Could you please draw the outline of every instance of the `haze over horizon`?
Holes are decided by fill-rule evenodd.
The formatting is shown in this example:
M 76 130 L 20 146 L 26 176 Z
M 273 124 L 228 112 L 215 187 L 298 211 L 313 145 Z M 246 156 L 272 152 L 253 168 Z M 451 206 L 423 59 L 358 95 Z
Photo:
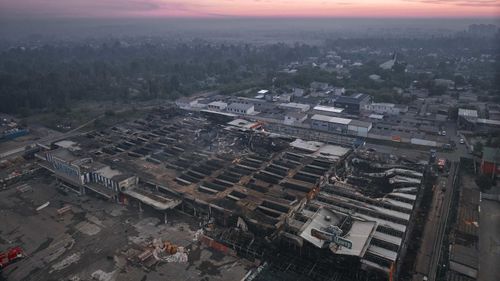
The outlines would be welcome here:
M 317 0 L 304 1 L 298 0 L 187 0 L 183 1 L 173 0 L 77 0 L 71 1 L 49 0 L 25 0 L 21 1 L 9 0 L 0 0 L 0 17 L 5 18 L 145 18 L 213 18 L 236 17 L 348 17 L 375 18 L 428 18 L 432 17 L 449 18 L 495 18 L 499 17 L 500 0 L 386 0 L 382 1 L 370 0 L 353 1 L 349 0 L 337 0 L 333 1 Z

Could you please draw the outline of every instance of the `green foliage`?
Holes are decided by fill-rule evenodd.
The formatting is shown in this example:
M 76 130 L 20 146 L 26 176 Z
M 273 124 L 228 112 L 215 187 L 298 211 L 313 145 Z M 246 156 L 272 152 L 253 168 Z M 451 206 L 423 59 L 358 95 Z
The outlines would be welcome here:
M 46 109 L 50 111 L 62 108 L 69 108 L 73 102 L 84 100 L 129 102 L 136 100 L 148 100 L 161 98 L 172 99 L 209 88 L 203 81 L 215 78 L 219 85 L 228 85 L 226 91 L 236 88 L 236 84 L 255 84 L 264 80 L 266 73 L 275 72 L 283 65 L 292 61 L 319 54 L 319 48 L 300 44 L 292 46 L 280 44 L 256 47 L 244 44 L 233 45 L 200 43 L 192 44 L 165 44 L 161 42 L 124 46 L 117 40 L 100 44 L 72 43 L 23 49 L 13 48 L 0 52 L 0 112 L 28 114 Z
M 474 153 L 480 155 L 482 153 L 483 149 L 484 146 L 482 142 L 476 142 L 473 147 L 474 147 Z
M 491 177 L 491 175 L 482 174 L 477 177 L 476 178 L 475 182 L 482 192 L 489 190 L 492 186 L 493 185 L 493 181 Z
M 105 111 L 105 116 L 109 116 L 108 117 L 116 115 L 114 114 L 116 113 L 112 110 L 109 110 L 109 109 Z

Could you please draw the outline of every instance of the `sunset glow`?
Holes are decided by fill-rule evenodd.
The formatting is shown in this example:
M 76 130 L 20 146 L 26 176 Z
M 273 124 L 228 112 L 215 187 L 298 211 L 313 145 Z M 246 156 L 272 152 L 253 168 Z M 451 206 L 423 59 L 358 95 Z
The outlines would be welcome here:
M 387 0 L 383 1 L 371 0 L 310 0 L 306 1 L 302 0 L 187 0 L 183 1 L 177 0 L 73 0 L 69 1 L 45 0 L 0 0 L 0 15 L 15 17 L 498 17 L 500 7 L 500 0 Z

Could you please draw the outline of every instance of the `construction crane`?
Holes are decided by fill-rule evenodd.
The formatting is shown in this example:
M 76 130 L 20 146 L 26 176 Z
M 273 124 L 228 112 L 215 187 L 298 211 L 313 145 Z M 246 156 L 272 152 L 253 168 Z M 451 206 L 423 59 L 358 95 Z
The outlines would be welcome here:
M 4 252 L 0 252 L 0 271 L 7 266 L 16 261 L 25 257 L 24 251 L 23 251 L 21 247 L 14 247 Z

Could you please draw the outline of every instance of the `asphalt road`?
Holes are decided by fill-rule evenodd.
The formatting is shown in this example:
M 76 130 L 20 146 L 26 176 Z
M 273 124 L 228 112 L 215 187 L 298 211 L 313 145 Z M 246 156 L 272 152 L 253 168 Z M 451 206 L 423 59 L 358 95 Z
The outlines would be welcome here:
M 433 189 L 433 201 L 432 201 L 424 230 L 422 240 L 422 244 L 419 249 L 417 256 L 415 267 L 415 273 L 413 277 L 413 281 L 422 281 L 426 275 L 430 281 L 435 280 L 443 242 L 453 194 L 453 178 L 455 173 L 457 172 L 455 162 L 450 168 L 450 172 L 448 177 L 440 176 L 437 182 Z

